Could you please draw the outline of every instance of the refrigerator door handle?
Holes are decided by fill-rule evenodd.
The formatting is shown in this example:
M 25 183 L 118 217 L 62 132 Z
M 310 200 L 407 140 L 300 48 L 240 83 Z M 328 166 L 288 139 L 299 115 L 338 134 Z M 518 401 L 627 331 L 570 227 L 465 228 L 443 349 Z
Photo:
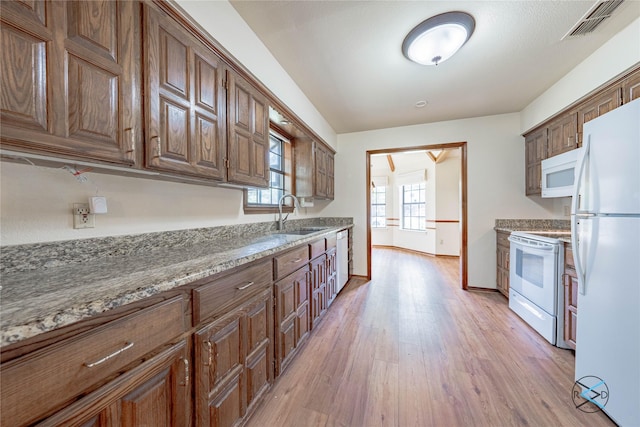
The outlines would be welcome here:
M 581 260 L 580 251 L 578 227 L 577 221 L 579 217 L 587 217 L 588 215 L 582 215 L 578 214 L 580 206 L 580 191 L 586 163 L 589 154 L 590 136 L 589 134 L 585 142 L 583 155 L 578 169 L 572 202 L 571 233 L 571 238 L 572 242 L 576 272 L 578 280 L 578 290 L 580 294 L 585 295 L 585 279 L 583 265 Z

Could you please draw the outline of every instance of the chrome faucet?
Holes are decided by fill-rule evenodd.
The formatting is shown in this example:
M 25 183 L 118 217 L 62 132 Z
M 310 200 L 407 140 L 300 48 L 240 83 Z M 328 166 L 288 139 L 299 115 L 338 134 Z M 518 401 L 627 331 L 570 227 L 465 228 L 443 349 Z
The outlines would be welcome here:
M 286 197 L 290 197 L 293 199 L 294 203 L 294 211 L 297 206 L 300 210 L 300 204 L 298 199 L 293 194 L 287 193 L 280 197 L 278 204 L 279 217 L 278 224 L 278 230 L 283 230 L 284 226 L 284 225 L 289 215 L 288 213 L 283 220 L 282 212 L 283 202 Z

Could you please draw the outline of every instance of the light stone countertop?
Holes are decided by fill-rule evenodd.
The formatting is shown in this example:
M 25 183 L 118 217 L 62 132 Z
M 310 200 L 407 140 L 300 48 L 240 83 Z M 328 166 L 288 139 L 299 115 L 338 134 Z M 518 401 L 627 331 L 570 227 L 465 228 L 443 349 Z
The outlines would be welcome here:
M 351 226 L 339 225 L 326 228 L 307 235 L 292 235 L 271 232 L 260 236 L 221 238 L 179 247 L 157 249 L 149 252 L 103 258 L 92 261 L 28 271 L 3 273 L 1 278 L 0 307 L 1 347 L 71 324 L 80 320 L 198 280 L 311 241 Z

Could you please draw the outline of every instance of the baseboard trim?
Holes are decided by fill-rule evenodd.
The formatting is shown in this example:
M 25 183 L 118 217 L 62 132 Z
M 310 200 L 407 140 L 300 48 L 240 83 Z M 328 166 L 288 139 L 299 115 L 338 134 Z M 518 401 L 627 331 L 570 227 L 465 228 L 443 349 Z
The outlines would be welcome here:
M 459 258 L 459 256 L 451 255 L 440 255 L 432 253 L 415 250 L 396 246 L 388 245 L 372 245 L 372 248 L 392 249 L 409 253 L 424 255 L 432 257 L 445 258 Z
M 471 291 L 482 292 L 499 292 L 498 289 L 490 288 L 476 287 L 472 286 L 468 286 L 467 289 L 467 290 Z

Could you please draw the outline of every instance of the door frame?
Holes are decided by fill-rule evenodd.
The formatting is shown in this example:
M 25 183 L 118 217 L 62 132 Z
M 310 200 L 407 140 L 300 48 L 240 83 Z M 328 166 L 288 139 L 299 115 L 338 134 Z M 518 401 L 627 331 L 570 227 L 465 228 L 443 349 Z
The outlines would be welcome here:
M 460 202 L 461 218 L 460 237 L 461 241 L 460 248 L 460 280 L 462 290 L 468 290 L 468 238 L 467 175 L 467 141 L 459 142 L 447 143 L 408 147 L 371 150 L 366 151 L 366 227 L 367 231 L 366 235 L 367 245 L 367 277 L 370 281 L 372 274 L 371 256 L 372 252 L 371 235 L 371 193 L 370 189 L 371 177 L 371 155 L 378 154 L 390 154 L 409 151 L 430 150 L 460 148 L 461 154 L 460 158 L 461 164 L 460 175 L 461 187 Z

